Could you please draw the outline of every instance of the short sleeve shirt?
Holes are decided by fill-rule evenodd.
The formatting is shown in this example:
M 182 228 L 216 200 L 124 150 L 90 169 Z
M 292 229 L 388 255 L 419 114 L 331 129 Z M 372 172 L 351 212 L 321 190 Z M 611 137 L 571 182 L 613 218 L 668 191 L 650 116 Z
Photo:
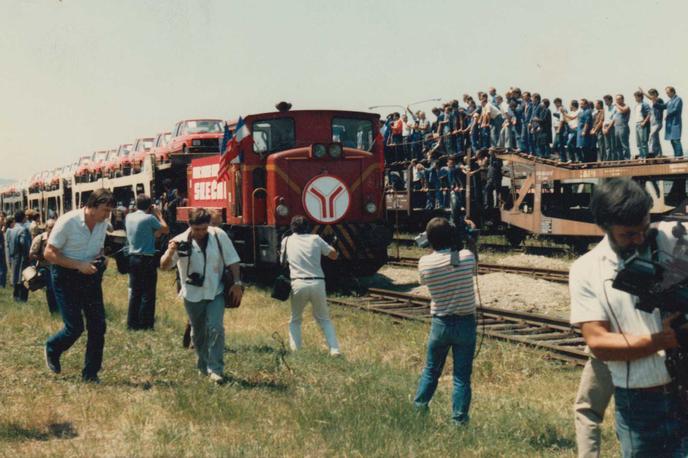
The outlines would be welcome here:
M 283 239 L 281 245 L 281 253 L 286 253 L 289 266 L 291 279 L 316 278 L 324 278 L 324 273 L 321 264 L 321 257 L 329 255 L 335 249 L 328 244 L 317 234 L 293 234 Z
M 592 321 L 608 322 L 612 332 L 621 332 L 633 335 L 645 335 L 662 331 L 662 322 L 659 310 L 647 313 L 636 308 L 636 297 L 612 287 L 612 282 L 617 270 L 623 262 L 613 250 L 606 236 L 595 248 L 574 262 L 571 268 L 569 285 L 571 298 L 571 309 L 570 322 L 575 325 Z M 671 381 L 665 365 L 665 352 L 661 351 L 652 355 L 630 362 L 629 376 L 627 381 L 627 364 L 623 361 L 607 361 L 615 387 L 627 388 L 644 388 L 664 385 Z M 671 236 L 671 223 L 660 223 L 657 242 L 660 252 L 671 253 L 676 242 Z
M 48 240 L 48 244 L 60 250 L 61 254 L 71 259 L 81 261 L 91 261 L 101 254 L 104 245 L 108 223 L 107 221 L 96 223 L 92 231 L 89 229 L 85 221 L 85 209 L 81 208 L 69 212 L 63 215 L 57 220 Z
M 212 300 L 224 291 L 222 276 L 225 267 L 240 262 L 240 258 L 227 234 L 223 230 L 213 227 L 208 227 L 209 237 L 204 256 L 203 250 L 195 240 L 191 240 L 191 251 L 189 257 L 180 257 L 176 251 L 171 259 L 176 263 L 179 272 L 181 288 L 180 295 L 188 301 L 193 302 L 199 302 L 205 300 Z M 186 283 L 187 275 L 193 272 L 203 275 L 205 271 L 203 286 L 198 287 Z M 172 239 L 177 242 L 190 240 L 190 228 L 185 231 Z M 218 239 L 221 245 L 221 252 L 218 246 Z
M 162 227 L 158 219 L 152 215 L 137 209 L 137 211 L 126 216 L 125 225 L 130 254 L 153 255 L 155 252 L 155 232 Z

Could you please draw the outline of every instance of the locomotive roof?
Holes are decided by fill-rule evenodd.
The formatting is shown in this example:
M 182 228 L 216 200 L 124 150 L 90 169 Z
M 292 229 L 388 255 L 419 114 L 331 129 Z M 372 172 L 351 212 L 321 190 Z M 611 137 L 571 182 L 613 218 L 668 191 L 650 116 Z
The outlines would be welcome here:
M 255 119 L 271 119 L 283 117 L 304 115 L 309 114 L 325 114 L 345 116 L 362 117 L 374 119 L 379 119 L 380 115 L 377 113 L 357 111 L 339 110 L 330 110 L 332 109 L 322 110 L 313 109 L 309 110 L 291 110 L 283 112 L 275 111 L 247 115 L 244 119 L 249 121 Z M 231 122 L 236 124 L 236 119 Z

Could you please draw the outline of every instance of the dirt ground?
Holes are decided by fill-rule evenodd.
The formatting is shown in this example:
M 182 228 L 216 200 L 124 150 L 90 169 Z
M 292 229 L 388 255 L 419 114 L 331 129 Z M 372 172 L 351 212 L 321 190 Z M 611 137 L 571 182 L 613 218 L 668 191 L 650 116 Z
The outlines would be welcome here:
M 477 277 L 476 294 L 482 305 L 487 306 L 546 314 L 566 318 L 569 313 L 569 304 L 570 300 L 568 285 L 550 282 L 521 275 L 504 273 L 490 273 Z M 425 296 L 429 295 L 427 288 L 418 284 L 418 274 L 416 269 L 400 267 L 385 266 L 376 275 L 364 279 L 362 283 L 368 286 L 393 289 Z M 512 265 L 564 270 L 568 270 L 571 260 L 524 254 L 514 254 L 503 256 L 483 256 L 481 261 L 506 265 Z

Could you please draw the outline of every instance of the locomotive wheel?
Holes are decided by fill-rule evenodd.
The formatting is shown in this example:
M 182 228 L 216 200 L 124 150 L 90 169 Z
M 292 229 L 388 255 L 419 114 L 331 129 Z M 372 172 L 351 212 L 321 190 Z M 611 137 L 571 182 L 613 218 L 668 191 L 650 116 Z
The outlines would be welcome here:
M 521 229 L 515 227 L 511 227 L 506 230 L 505 236 L 510 245 L 514 248 L 518 247 L 522 244 L 526 237 L 527 233 Z

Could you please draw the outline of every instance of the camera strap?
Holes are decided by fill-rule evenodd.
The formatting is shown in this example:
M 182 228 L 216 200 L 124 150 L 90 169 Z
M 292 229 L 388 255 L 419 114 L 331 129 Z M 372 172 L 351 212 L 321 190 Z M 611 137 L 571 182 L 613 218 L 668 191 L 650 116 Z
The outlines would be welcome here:
M 186 277 L 188 278 L 191 266 L 191 262 L 193 253 L 193 241 L 190 232 L 187 240 L 189 244 L 189 253 L 186 271 Z M 207 242 L 205 249 L 199 244 L 197 243 L 201 249 L 203 256 L 203 278 L 205 278 L 206 270 L 206 265 L 207 263 L 206 256 Z

